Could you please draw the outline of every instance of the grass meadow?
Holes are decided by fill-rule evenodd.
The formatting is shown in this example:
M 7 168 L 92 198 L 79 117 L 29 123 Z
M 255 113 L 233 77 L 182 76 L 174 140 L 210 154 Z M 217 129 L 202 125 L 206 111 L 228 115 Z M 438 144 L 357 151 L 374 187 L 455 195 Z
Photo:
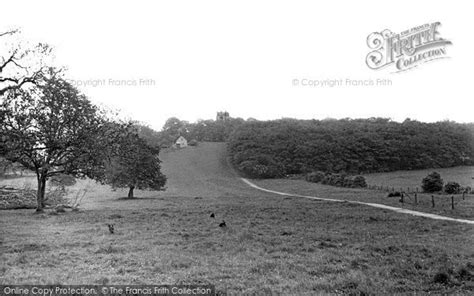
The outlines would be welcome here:
M 78 212 L 35 214 L 33 210 L 0 210 L 0 284 L 154 284 L 203 283 L 214 284 L 219 294 L 244 294 L 277 292 L 286 295 L 342 294 L 373 295 L 392 293 L 410 294 L 416 292 L 472 294 L 474 290 L 474 229 L 472 225 L 421 218 L 353 204 L 324 202 L 294 197 L 285 197 L 259 191 L 249 187 L 235 175 L 226 162 L 225 144 L 201 143 L 198 147 L 162 152 L 163 170 L 169 179 L 166 192 L 136 192 L 138 199 L 124 199 L 127 190 L 112 191 L 108 188 L 83 179 L 71 188 L 71 198 L 80 190 L 87 191 Z M 330 187 L 297 180 L 260 180 L 257 185 L 275 190 L 327 197 L 348 198 L 395 203 L 380 192 Z M 439 209 L 445 215 L 473 218 L 472 197 L 457 209 L 451 212 Z M 115 234 L 110 234 L 105 223 L 115 223 Z M 14 179 L 18 187 L 28 180 Z M 12 180 L 3 180 L 0 185 L 12 184 Z M 218 227 L 224 219 L 227 227 Z
M 474 166 L 462 166 L 464 167 L 442 168 L 421 170 L 405 171 L 399 171 L 383 173 L 377 173 L 364 175 L 368 184 L 371 185 L 393 188 L 397 190 L 403 189 L 405 192 L 409 187 L 411 191 L 415 191 L 417 187 L 420 192 L 421 188 L 422 179 L 434 171 L 438 172 L 445 183 L 452 181 L 459 183 L 461 186 L 474 188 Z

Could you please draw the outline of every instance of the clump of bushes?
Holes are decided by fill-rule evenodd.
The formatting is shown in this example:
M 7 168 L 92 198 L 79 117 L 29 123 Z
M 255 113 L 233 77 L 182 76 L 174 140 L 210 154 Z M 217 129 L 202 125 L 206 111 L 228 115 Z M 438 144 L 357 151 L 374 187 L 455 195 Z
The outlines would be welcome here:
M 273 178 L 282 177 L 284 174 L 280 166 L 272 159 L 268 157 L 264 156 L 259 156 L 254 159 L 248 160 L 242 162 L 238 165 L 238 169 L 246 175 L 252 178 Z
M 443 181 L 440 174 L 436 172 L 432 172 L 432 173 L 425 177 L 422 181 L 422 188 L 424 192 L 428 193 L 439 192 L 443 192 L 447 194 L 459 194 L 464 192 L 467 193 L 471 193 L 472 191 L 470 187 L 463 187 L 458 183 L 453 181 L 447 182 L 445 185 Z
M 455 182 L 447 182 L 444 187 L 444 192 L 448 194 L 457 194 L 461 193 L 463 189 L 460 185 L 459 183 Z
M 443 188 L 443 181 L 441 178 L 440 174 L 436 172 L 432 172 L 432 173 L 425 177 L 422 181 L 422 187 L 423 191 L 429 193 L 438 192 L 442 190 Z
M 342 187 L 355 188 L 366 188 L 367 184 L 365 178 L 359 175 L 355 176 L 349 176 L 345 174 L 326 173 L 319 171 L 315 171 L 317 172 L 312 172 L 306 175 L 306 181 L 315 183 L 319 183 L 327 185 Z
M 324 178 L 325 177 L 325 173 L 320 171 L 315 171 L 317 172 L 312 172 L 307 174 L 305 178 L 307 182 L 317 183 L 321 182 Z
M 468 193 L 469 194 L 473 194 L 474 192 L 470 186 L 467 186 L 463 188 L 462 192 Z
M 326 174 L 326 175 L 321 182 L 322 184 L 336 186 L 340 187 L 344 187 L 344 180 L 346 176 L 343 174 Z
M 197 146 L 198 145 L 198 141 L 194 139 L 192 141 L 191 139 L 188 143 L 189 146 Z
M 388 195 L 388 197 L 401 197 L 401 192 L 395 191 L 394 192 L 390 192 Z
M 357 188 L 365 188 L 367 187 L 367 183 L 366 182 L 365 177 L 361 176 L 362 175 L 352 176 L 351 179 L 352 183 L 350 187 Z

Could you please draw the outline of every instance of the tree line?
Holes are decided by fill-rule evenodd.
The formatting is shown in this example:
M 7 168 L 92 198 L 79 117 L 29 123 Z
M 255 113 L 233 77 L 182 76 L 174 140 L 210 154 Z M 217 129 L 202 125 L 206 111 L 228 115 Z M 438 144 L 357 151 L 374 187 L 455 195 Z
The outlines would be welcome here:
M 169 147 L 174 144 L 174 143 L 179 136 L 185 137 L 188 141 L 193 140 L 201 142 L 226 142 L 232 132 L 239 126 L 246 122 L 243 118 L 232 118 L 230 117 L 225 120 L 214 120 L 210 119 L 206 120 L 199 120 L 193 123 L 173 117 L 170 117 L 165 123 L 161 131 L 152 133 L 153 132 L 148 133 L 151 141 L 161 147 Z
M 364 173 L 448 167 L 474 164 L 474 124 L 461 124 L 449 121 L 426 123 L 408 119 L 401 123 L 384 118 L 371 118 L 369 119 L 312 120 L 287 119 L 258 122 L 248 122 L 236 128 L 229 138 L 228 149 L 231 162 L 238 170 L 251 177 L 262 178 L 280 177 L 289 174 L 298 174 L 319 171 L 331 173 L 364 174 Z

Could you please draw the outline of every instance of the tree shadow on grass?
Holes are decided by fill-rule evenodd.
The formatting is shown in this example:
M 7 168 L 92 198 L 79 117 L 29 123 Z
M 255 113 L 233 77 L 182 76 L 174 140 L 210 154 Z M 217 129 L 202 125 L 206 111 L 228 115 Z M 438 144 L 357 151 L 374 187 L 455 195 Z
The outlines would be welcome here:
M 117 201 L 133 201 L 150 200 L 162 200 L 165 198 L 161 197 L 135 197 L 131 198 L 127 197 L 120 197 L 114 200 Z

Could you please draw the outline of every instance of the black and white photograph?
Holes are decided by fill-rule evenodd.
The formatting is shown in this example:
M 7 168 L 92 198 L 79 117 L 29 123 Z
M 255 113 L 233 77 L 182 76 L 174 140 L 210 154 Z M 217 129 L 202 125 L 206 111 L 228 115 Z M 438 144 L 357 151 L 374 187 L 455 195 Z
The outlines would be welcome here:
M 474 127 L 472 5 L 467 1 L 402 1 L 216 0 L 121 0 L 45 1 L 17 0 L 0 4 L 0 296 L 336 295 L 474 295 Z

